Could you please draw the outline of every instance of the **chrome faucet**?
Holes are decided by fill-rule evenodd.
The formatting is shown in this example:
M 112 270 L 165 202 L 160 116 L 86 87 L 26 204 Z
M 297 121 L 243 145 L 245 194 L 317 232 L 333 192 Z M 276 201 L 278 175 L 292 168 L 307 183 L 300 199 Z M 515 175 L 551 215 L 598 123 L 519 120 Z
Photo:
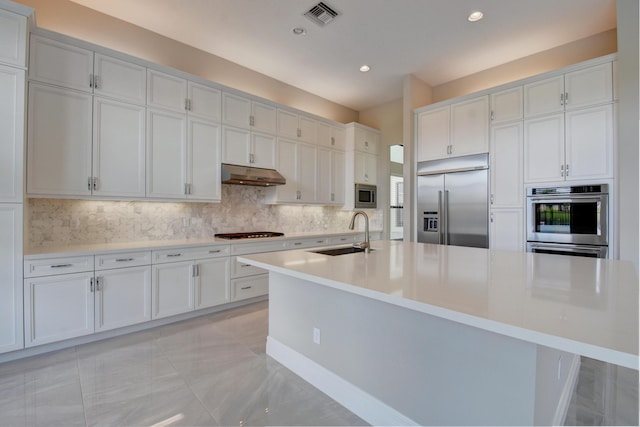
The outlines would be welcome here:
M 352 230 L 354 229 L 356 217 L 359 215 L 363 216 L 365 220 L 365 241 L 358 243 L 354 243 L 354 247 L 360 248 L 365 250 L 365 253 L 369 253 L 370 249 L 369 221 L 368 215 L 363 211 L 356 211 L 353 215 L 351 221 L 349 225 L 349 229 Z

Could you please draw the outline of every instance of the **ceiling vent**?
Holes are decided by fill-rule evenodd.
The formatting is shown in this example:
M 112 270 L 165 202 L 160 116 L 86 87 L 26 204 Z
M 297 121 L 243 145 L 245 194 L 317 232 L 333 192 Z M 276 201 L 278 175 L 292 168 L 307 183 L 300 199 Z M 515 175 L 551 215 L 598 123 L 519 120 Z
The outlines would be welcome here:
M 338 12 L 337 12 L 328 6 L 323 2 L 321 2 L 309 9 L 304 15 L 317 24 L 322 27 L 334 20 L 334 18 L 338 16 Z

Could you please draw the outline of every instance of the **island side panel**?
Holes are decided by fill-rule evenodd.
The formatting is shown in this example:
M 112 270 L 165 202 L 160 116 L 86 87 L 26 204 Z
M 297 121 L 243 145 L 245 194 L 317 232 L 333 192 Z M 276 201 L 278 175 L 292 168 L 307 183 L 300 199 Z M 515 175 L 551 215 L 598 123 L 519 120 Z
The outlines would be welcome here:
M 385 303 L 277 273 L 270 272 L 269 337 L 325 368 L 421 425 L 509 425 L 534 423 L 536 370 L 536 345 Z M 313 328 L 320 329 L 320 345 L 313 342 Z

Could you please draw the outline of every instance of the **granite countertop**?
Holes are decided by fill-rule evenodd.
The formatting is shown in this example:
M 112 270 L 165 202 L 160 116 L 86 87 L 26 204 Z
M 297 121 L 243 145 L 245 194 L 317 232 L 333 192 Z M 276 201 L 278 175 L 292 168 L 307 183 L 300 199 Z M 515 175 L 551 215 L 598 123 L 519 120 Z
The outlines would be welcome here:
M 426 244 L 409 242 L 373 241 L 373 252 L 334 256 L 312 253 L 309 249 L 240 256 L 240 261 L 298 278 L 516 338 L 638 370 L 638 277 L 631 263 L 622 261 Z
M 245 244 L 278 240 L 288 240 L 304 238 L 327 237 L 364 233 L 361 231 L 347 231 L 343 232 L 317 232 L 287 233 L 283 236 L 279 237 L 252 239 L 243 239 L 231 240 L 212 237 L 208 238 L 184 239 L 126 242 L 98 243 L 62 245 L 52 245 L 33 248 L 26 248 L 24 254 L 26 259 L 34 259 L 48 257 L 77 256 L 117 252 L 143 250 L 153 250 L 174 249 L 195 246 L 220 245 L 231 244 Z M 370 231 L 373 233 L 379 231 Z

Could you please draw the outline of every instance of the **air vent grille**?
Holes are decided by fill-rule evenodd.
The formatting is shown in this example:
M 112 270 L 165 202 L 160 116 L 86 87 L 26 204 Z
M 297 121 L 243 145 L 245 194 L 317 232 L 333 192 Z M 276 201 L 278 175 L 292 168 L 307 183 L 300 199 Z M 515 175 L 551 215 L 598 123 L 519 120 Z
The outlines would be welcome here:
M 334 20 L 334 18 L 338 16 L 338 12 L 337 12 L 323 2 L 321 2 L 309 9 L 304 15 L 314 22 L 320 26 L 324 26 Z

